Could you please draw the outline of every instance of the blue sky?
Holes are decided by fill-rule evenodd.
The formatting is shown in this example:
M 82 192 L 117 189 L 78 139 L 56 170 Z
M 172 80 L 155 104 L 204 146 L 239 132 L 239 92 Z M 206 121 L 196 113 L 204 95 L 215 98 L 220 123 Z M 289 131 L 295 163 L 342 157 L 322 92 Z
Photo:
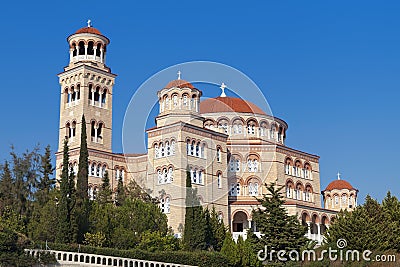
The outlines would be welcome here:
M 56 74 L 61 72 L 68 62 L 68 47 L 66 37 L 85 25 L 89 17 L 94 26 L 111 39 L 111 44 L 108 48 L 107 63 L 118 76 L 114 89 L 113 146 L 115 151 L 122 151 L 121 138 L 123 117 L 130 98 L 138 87 L 153 74 L 171 65 L 194 60 L 207 60 L 219 62 L 232 66 L 247 74 L 262 89 L 275 115 L 289 123 L 287 145 L 311 153 L 320 155 L 321 190 L 333 179 L 338 171 L 359 190 L 362 200 L 367 193 L 381 200 L 389 189 L 399 197 L 400 189 L 397 152 L 400 147 L 399 101 L 400 97 L 399 73 L 400 69 L 400 3 L 395 1 L 266 1 L 256 3 L 227 1 L 77 1 L 7 1 L 2 4 L 2 14 L 0 18 L 1 58 L 0 70 L 1 90 L 0 111 L 3 115 L 0 131 L 0 160 L 7 159 L 10 145 L 14 144 L 19 152 L 38 143 L 57 149 L 59 110 L 59 86 Z

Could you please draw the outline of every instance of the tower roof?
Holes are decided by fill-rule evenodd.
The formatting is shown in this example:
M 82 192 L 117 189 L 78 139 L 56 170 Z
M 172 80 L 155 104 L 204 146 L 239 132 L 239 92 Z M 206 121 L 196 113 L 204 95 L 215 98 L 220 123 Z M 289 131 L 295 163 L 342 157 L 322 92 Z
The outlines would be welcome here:
M 174 87 L 181 88 L 187 88 L 194 89 L 194 86 L 189 82 L 185 80 L 180 79 L 176 79 L 169 82 L 164 88 L 165 89 L 169 89 Z
M 328 184 L 328 185 L 324 191 L 330 191 L 335 189 L 339 190 L 344 189 L 353 190 L 357 190 L 348 182 L 344 180 L 335 180 Z
M 100 31 L 97 29 L 93 27 L 84 27 L 80 29 L 75 32 L 75 34 L 86 33 L 101 35 L 102 35 Z
M 205 100 L 200 103 L 200 113 L 204 114 L 205 113 L 214 113 L 227 112 L 246 113 L 250 113 L 257 114 L 266 115 L 266 113 L 256 105 L 248 101 L 239 98 L 231 97 L 218 97 L 214 98 L 210 98 Z

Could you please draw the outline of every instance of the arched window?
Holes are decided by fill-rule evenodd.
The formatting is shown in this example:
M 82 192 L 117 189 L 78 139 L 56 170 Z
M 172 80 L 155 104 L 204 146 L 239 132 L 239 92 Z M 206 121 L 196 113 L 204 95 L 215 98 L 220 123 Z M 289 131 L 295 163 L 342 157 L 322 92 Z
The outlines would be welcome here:
M 167 177 L 167 170 L 165 167 L 163 170 L 162 176 L 163 174 L 163 183 L 166 183 L 168 178 Z
M 222 173 L 218 172 L 220 173 L 217 173 L 217 182 L 218 188 L 222 188 Z
M 165 96 L 165 105 L 167 110 L 170 110 L 170 100 L 168 96 Z
M 155 144 L 154 147 L 154 156 L 156 159 L 159 158 L 159 149 L 158 144 Z
M 206 158 L 205 155 L 205 144 L 204 142 L 201 146 L 200 157 L 202 158 Z
M 174 94 L 172 98 L 173 100 L 173 104 L 174 108 L 178 107 L 178 95 Z
M 100 177 L 101 167 L 101 166 L 99 163 L 96 167 L 96 175 L 94 176 L 99 177 Z
M 169 167 L 167 176 L 167 180 L 166 183 L 171 183 L 173 180 L 173 171 L 172 167 Z
M 105 108 L 106 102 L 107 93 L 107 89 L 104 89 L 101 95 L 101 105 L 99 105 L 103 108 Z
M 165 152 L 164 145 L 163 143 L 160 143 L 160 157 L 164 157 L 165 156 Z
M 188 96 L 189 95 L 185 94 L 183 96 L 183 106 L 186 107 L 188 106 Z
M 334 199 L 335 206 L 338 205 L 339 205 L 339 198 L 337 194 L 336 196 L 335 194 Z
M 190 155 L 191 146 L 190 141 L 191 140 L 187 140 L 186 145 L 187 155 Z
M 255 155 L 250 155 L 247 160 L 247 171 L 250 172 L 258 172 L 259 168 L 258 157 Z
M 234 184 L 231 184 L 231 188 L 230 192 L 231 196 L 239 196 L 240 194 L 240 184 L 238 183 Z
M 66 125 L 66 135 L 68 139 L 70 139 L 72 135 L 71 132 L 71 126 L 69 122 L 67 122 Z
M 90 176 L 91 174 L 91 176 L 95 176 L 95 163 L 92 163 L 91 168 Z
M 107 171 L 106 166 L 107 165 L 103 165 L 102 172 L 102 176 L 100 177 L 104 178 L 106 171 Z
M 306 186 L 305 197 L 305 201 L 311 202 L 312 200 L 312 189 L 310 185 L 308 185 Z
M 253 135 L 255 134 L 255 130 L 256 126 L 254 122 L 252 121 L 250 121 L 247 125 L 247 132 L 249 135 Z
M 160 202 L 160 208 L 162 212 L 166 214 L 170 213 L 170 197 L 167 196 L 167 197 L 161 199 Z
M 260 136 L 262 137 L 267 136 L 267 124 L 264 122 L 263 121 L 260 125 L 260 130 L 259 128 Z
M 224 118 L 222 121 L 221 119 L 218 123 L 218 128 L 221 129 L 222 129 L 222 131 L 226 134 L 228 134 L 228 123 Z
M 79 45 L 79 55 L 84 55 L 85 53 L 85 46 L 83 41 L 80 41 L 78 45 Z
M 196 145 L 196 155 L 195 153 L 196 157 L 200 157 L 200 145 L 199 141 Z
M 158 178 L 158 184 L 162 184 L 163 183 L 163 179 L 162 172 L 159 168 L 159 170 L 157 170 Z
M 87 54 L 90 55 L 94 55 L 94 45 L 93 41 L 89 41 L 87 50 Z
M 276 129 L 274 125 L 272 125 L 270 131 L 270 139 L 275 139 L 276 137 L 275 138 Z
M 192 141 L 191 145 L 191 149 L 190 153 L 193 157 L 195 154 L 195 141 Z
M 74 162 L 73 167 L 73 171 L 76 176 L 78 173 L 78 166 L 77 162 Z
M 237 121 L 236 119 L 233 123 L 233 134 L 242 134 L 243 132 L 243 123 L 242 121 L 237 119 Z
M 166 156 L 170 156 L 171 154 L 171 149 L 169 143 L 169 141 L 166 141 L 165 144 L 166 152 Z
M 217 162 L 221 162 L 222 161 L 221 148 L 219 147 L 217 147 Z
M 72 45 L 73 55 L 73 57 L 77 56 L 77 52 L 76 45 L 74 42 Z
M 295 199 L 300 200 L 302 199 L 302 191 L 303 187 L 300 183 L 296 185 L 295 194 Z
M 294 186 L 292 182 L 290 181 L 289 180 L 286 184 L 286 197 L 288 198 L 292 198 L 293 196 L 293 192 L 292 194 Z
M 341 206 L 346 208 L 348 204 L 347 201 L 347 195 L 345 194 L 342 195 L 342 201 L 341 199 L 342 204 L 341 202 L 342 205 Z
M 171 143 L 171 155 L 175 155 L 175 142 L 176 144 L 175 140 L 172 140 Z
M 256 182 L 252 183 L 251 181 L 248 185 L 249 196 L 258 196 L 259 192 L 258 194 L 258 183 Z
M 95 142 L 102 143 L 103 143 L 102 131 L 103 129 L 103 123 L 100 122 L 98 125 L 97 134 L 97 141 Z

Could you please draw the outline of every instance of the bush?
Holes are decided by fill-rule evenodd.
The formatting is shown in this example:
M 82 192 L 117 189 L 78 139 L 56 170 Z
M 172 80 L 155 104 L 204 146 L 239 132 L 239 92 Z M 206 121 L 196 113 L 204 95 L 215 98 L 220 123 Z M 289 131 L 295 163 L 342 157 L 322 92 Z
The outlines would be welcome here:
M 79 246 L 75 244 L 68 245 L 64 244 L 48 243 L 48 247 L 52 250 L 75 252 L 79 252 L 83 253 L 94 254 L 118 257 L 162 262 L 169 263 L 177 263 L 187 265 L 196 265 L 200 267 L 228 267 L 228 261 L 223 255 L 217 252 L 197 251 L 192 252 L 182 251 L 172 251 L 150 252 L 136 249 L 126 250 L 121 250 L 110 248 L 103 248 L 87 246 Z M 41 249 L 45 247 L 44 243 L 38 242 L 32 247 Z

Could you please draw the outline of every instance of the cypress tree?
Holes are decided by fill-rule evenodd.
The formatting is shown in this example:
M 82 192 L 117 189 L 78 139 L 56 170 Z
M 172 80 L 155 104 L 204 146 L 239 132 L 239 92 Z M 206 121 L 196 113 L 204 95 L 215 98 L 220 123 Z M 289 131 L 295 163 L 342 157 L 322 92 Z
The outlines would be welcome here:
M 111 202 L 112 193 L 110 185 L 109 174 L 108 176 L 108 171 L 105 171 L 104 176 L 103 174 L 101 189 L 98 195 L 97 200 L 100 204 L 103 204 Z
M 75 235 L 74 226 L 75 225 L 74 220 L 73 211 L 75 204 L 75 196 L 74 177 L 72 169 L 69 171 L 69 154 L 68 141 L 67 139 L 64 140 L 63 157 L 63 163 L 61 176 L 60 183 L 60 198 L 58 204 L 58 229 L 57 234 L 56 241 L 60 243 L 71 243 Z
M 221 254 L 222 254 L 228 259 L 230 266 L 238 266 L 240 259 L 239 253 L 237 245 L 232 238 L 232 236 L 230 232 L 228 232 L 223 243 L 223 245 L 221 249 Z
M 89 214 L 90 206 L 88 192 L 88 158 L 89 156 L 88 151 L 87 144 L 86 123 L 84 115 L 82 115 L 81 128 L 81 141 L 79 161 L 78 167 L 77 184 L 77 205 L 76 214 L 78 231 L 77 234 L 77 242 L 82 243 L 84 239 L 84 234 L 89 231 Z
M 183 243 L 184 249 L 189 250 L 207 249 L 207 220 L 199 201 L 197 197 L 197 189 L 192 189 L 191 179 L 189 170 L 188 169 L 186 180 L 186 195 L 185 202 L 186 206 L 185 211 L 185 222 L 183 239 Z

